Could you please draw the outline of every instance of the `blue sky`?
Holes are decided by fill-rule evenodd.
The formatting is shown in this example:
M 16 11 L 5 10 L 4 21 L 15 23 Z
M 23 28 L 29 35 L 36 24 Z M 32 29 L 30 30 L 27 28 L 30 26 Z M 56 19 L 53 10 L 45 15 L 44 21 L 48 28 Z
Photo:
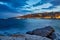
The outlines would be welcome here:
M 58 12 L 56 11 L 60 12 L 60 0 L 0 0 L 0 18 L 8 18 L 9 17 L 21 15 L 25 14 L 34 13 L 47 12 L 53 12 L 51 11 L 56 12 Z

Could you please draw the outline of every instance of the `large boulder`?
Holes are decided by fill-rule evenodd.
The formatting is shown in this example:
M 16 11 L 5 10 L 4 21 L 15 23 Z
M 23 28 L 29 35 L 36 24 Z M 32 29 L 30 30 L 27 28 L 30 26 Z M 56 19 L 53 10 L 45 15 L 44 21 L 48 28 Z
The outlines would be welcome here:
M 35 35 L 36 35 L 49 38 L 51 39 L 55 39 L 54 38 L 53 36 L 57 37 L 56 36 L 54 33 L 56 31 L 50 26 L 46 26 L 48 27 L 36 29 L 32 31 L 26 32 L 26 34 Z M 52 35 L 52 34 L 53 34 L 54 35 Z

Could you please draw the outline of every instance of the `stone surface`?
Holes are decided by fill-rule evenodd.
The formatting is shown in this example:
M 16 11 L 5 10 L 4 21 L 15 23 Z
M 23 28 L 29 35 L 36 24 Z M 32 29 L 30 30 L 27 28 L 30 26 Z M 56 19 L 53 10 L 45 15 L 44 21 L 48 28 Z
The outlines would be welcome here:
M 25 35 L 23 35 L 19 36 L 21 35 L 17 36 L 18 35 L 12 36 L 0 36 L 0 40 L 51 40 L 51 39 L 44 37 L 33 35 L 23 34 Z
M 36 35 L 49 38 L 52 39 L 54 39 L 54 36 L 57 36 L 53 33 L 55 32 L 53 28 L 50 26 L 46 26 L 48 27 L 37 29 L 36 29 L 32 31 L 27 32 L 26 34 L 35 35 Z
M 26 39 L 27 40 L 51 40 L 51 39 L 44 37 L 33 35 L 25 35 Z
M 47 37 L 51 39 L 53 40 L 57 38 L 56 34 L 54 33 L 53 33 Z

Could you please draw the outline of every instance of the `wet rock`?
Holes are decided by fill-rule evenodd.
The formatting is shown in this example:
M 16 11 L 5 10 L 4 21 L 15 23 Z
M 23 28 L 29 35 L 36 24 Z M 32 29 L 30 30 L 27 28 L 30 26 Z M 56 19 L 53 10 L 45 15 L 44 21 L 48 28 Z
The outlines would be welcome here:
M 45 37 L 33 35 L 25 35 L 25 40 L 52 40 L 50 39 Z
M 44 37 L 33 35 L 23 34 L 25 35 L 17 34 L 19 35 L 7 36 L 0 36 L 0 39 L 3 40 L 51 40 L 51 39 Z
M 55 33 L 52 33 L 52 34 L 47 37 L 51 39 L 53 40 L 57 38 L 55 37 L 57 37 Z
M 37 29 L 36 29 L 32 31 L 27 32 L 26 34 L 35 35 L 36 35 L 49 38 L 52 39 L 54 39 L 55 34 L 54 33 L 56 31 L 50 26 L 46 26 L 48 27 Z M 54 36 L 52 35 L 54 34 Z

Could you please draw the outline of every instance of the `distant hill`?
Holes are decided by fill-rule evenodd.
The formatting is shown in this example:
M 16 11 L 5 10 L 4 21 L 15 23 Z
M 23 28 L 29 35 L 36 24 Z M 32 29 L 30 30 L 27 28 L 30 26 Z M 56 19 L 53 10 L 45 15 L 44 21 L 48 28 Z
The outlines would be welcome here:
M 27 18 L 40 18 L 51 19 L 60 19 L 60 12 L 44 12 L 46 13 L 41 13 L 29 14 L 21 16 L 13 17 L 12 18 L 16 19 Z

